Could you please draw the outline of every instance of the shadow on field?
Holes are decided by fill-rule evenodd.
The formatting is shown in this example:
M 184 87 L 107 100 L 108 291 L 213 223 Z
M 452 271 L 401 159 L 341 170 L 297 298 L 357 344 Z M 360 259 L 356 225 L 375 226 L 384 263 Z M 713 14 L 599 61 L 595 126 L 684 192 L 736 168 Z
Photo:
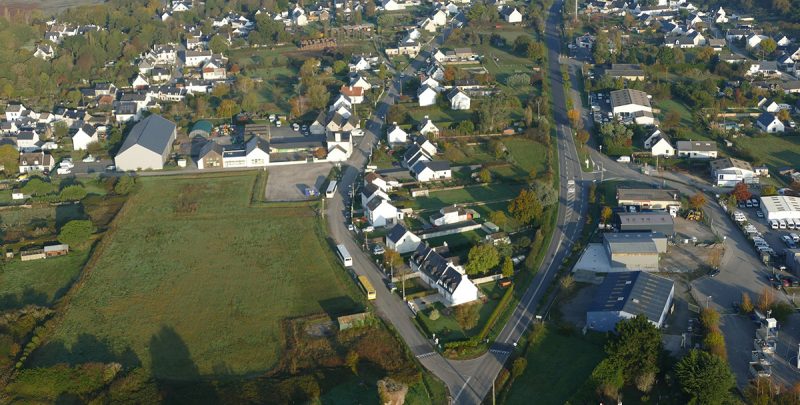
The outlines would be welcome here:
M 28 305 L 33 305 L 44 306 L 48 305 L 50 300 L 46 293 L 37 291 L 27 286 L 21 295 L 15 294 L 5 294 L 0 297 L 0 310 L 7 310 L 18 309 Z
M 353 313 L 353 311 L 360 310 L 360 306 L 349 296 L 338 296 L 340 297 L 331 298 L 318 301 L 319 305 L 332 320 L 335 320 L 337 317 Z
M 203 381 L 197 366 L 191 358 L 188 347 L 180 336 L 172 327 L 162 326 L 158 333 L 151 337 L 149 348 L 151 359 L 151 373 L 154 377 L 160 391 L 163 395 L 163 403 L 171 404 L 194 403 L 220 403 L 216 390 L 210 383 Z
M 79 364 L 92 362 L 107 363 L 115 362 L 120 364 L 125 368 L 130 368 L 142 366 L 140 360 L 133 350 L 126 348 L 121 352 L 117 352 L 109 345 L 95 336 L 88 334 L 80 334 L 75 343 L 68 348 L 62 341 L 49 342 L 37 350 L 34 354 L 35 358 L 34 362 L 37 367 L 46 367 L 53 366 L 59 363 L 66 363 L 72 366 Z

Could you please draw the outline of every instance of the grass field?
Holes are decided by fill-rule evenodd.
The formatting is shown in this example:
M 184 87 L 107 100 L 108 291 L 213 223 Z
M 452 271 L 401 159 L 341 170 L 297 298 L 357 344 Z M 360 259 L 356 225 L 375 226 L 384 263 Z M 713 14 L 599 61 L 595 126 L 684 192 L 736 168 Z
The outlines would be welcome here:
M 673 100 L 660 100 L 654 104 L 654 107 L 661 109 L 661 112 L 658 118 L 663 121 L 667 114 L 674 111 L 682 117 L 678 126 L 687 130 L 687 135 L 693 140 L 711 140 L 711 139 L 697 131 L 694 127 L 691 113 L 687 107 L 683 104 Z
M 486 185 L 469 186 L 461 189 L 432 192 L 426 197 L 417 197 L 416 201 L 419 208 L 427 210 L 432 209 L 438 209 L 444 206 L 448 205 L 468 202 L 487 201 L 492 201 L 510 199 L 516 197 L 524 185 L 513 184 L 494 183 Z
M 751 152 L 754 156 L 758 158 L 772 170 L 778 169 L 782 167 L 797 167 L 800 163 L 800 137 L 794 136 L 767 135 L 763 137 L 752 137 L 742 136 L 735 140 L 736 144 L 742 148 Z
M 602 339 L 574 335 L 566 336 L 547 329 L 541 339 L 528 349 L 527 360 L 528 366 L 523 374 L 516 379 L 509 393 L 507 404 L 529 404 L 532 398 L 536 398 L 536 403 L 547 404 L 564 404 L 581 388 L 595 367 L 604 357 L 603 344 Z
M 45 306 L 52 304 L 55 299 L 59 298 L 72 282 L 76 279 L 88 256 L 88 251 L 82 252 L 73 252 L 66 256 L 25 262 L 17 260 L 0 265 L 0 310 L 14 309 L 23 307 L 30 304 Z
M 284 347 L 281 320 L 324 312 L 334 315 L 363 309 L 360 294 L 336 263 L 322 236 L 323 229 L 311 209 L 305 205 L 249 206 L 256 174 L 251 172 L 191 178 L 141 178 L 141 190 L 131 197 L 99 254 L 88 278 L 74 296 L 52 338 L 33 356 L 33 366 L 65 362 L 107 361 L 125 351 L 128 361 L 139 363 L 157 377 L 189 379 L 199 376 L 238 375 L 271 369 L 278 363 Z
M 522 138 L 511 138 L 502 141 L 507 147 L 515 164 L 525 171 L 525 174 L 529 173 L 533 168 L 541 175 L 546 169 L 546 148 L 541 144 L 531 140 Z

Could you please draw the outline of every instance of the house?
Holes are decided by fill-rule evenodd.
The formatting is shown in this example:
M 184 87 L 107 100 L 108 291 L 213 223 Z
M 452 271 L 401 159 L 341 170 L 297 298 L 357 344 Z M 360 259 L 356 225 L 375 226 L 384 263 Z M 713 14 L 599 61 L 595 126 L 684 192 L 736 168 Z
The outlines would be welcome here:
M 423 85 L 418 89 L 417 95 L 420 107 L 435 105 L 437 93 L 435 89 L 427 85 Z
M 9 104 L 5 111 L 6 122 L 12 122 L 18 120 L 22 115 L 26 111 L 30 111 L 22 104 Z
M 664 156 L 669 157 L 675 155 L 675 149 L 666 137 L 660 130 L 656 129 L 644 142 L 644 149 L 650 150 L 652 156 Z
M 416 145 L 417 145 L 425 152 L 430 156 L 435 156 L 438 152 L 437 146 L 430 142 L 427 137 L 423 135 L 415 136 L 413 140 Z
M 707 45 L 712 48 L 715 52 L 720 52 L 724 49 L 727 44 L 727 41 L 723 38 L 709 38 L 707 41 Z
M 168 69 L 161 67 L 154 67 L 150 72 L 150 81 L 154 83 L 161 83 L 166 81 L 171 78 L 171 73 Z
M 239 168 L 246 167 L 250 168 L 265 167 L 269 164 L 270 160 L 269 153 L 270 149 L 265 139 L 254 136 L 243 145 L 239 144 L 229 145 L 223 146 L 213 141 L 208 141 L 203 146 L 198 154 L 196 163 L 198 169 L 215 168 Z
M 357 73 L 350 76 L 349 86 L 354 87 L 359 87 L 366 91 L 371 90 L 372 86 L 364 77 Z
M 115 164 L 118 170 L 124 171 L 133 170 L 161 170 L 167 160 L 176 136 L 176 124 L 154 113 L 136 124 L 127 136 L 115 158 Z
M 38 133 L 34 130 L 23 130 L 14 135 L 15 142 L 17 149 L 21 152 L 30 152 L 35 151 L 39 149 L 39 143 L 40 139 Z
M 470 110 L 470 103 L 471 99 L 463 92 L 456 87 L 449 92 L 447 96 L 450 102 L 451 109 L 456 110 Z
M 439 130 L 427 116 L 425 116 L 422 122 L 418 126 L 418 130 L 421 135 L 432 135 L 435 137 L 439 135 Z
M 374 185 L 384 192 L 387 193 L 399 186 L 399 182 L 395 180 L 388 180 L 375 172 L 369 172 L 364 177 L 364 182 L 365 186 L 372 184 Z
M 386 236 L 385 240 L 386 248 L 395 251 L 400 254 L 404 254 L 416 251 L 419 246 L 422 242 L 421 238 L 409 231 L 401 224 L 396 224 Z
M 426 182 L 440 180 L 446 180 L 452 178 L 452 172 L 448 161 L 437 161 L 423 160 L 418 162 L 411 167 L 411 171 L 418 182 Z
M 728 18 L 726 12 L 721 6 L 717 11 L 713 17 L 713 19 L 714 23 L 719 24 L 723 24 L 728 22 Z
M 51 171 L 55 164 L 53 157 L 49 153 L 43 152 L 32 152 L 30 153 L 21 153 L 19 159 L 19 172 L 22 173 L 45 172 Z
M 327 147 L 328 149 L 327 160 L 339 162 L 347 160 L 351 156 L 353 149 L 351 134 L 350 132 L 330 132 L 327 136 Z
M 634 206 L 643 209 L 648 209 L 652 210 L 659 209 L 667 209 L 674 206 L 681 206 L 681 201 L 679 191 L 673 189 L 633 188 L 617 188 L 617 196 L 618 206 Z
M 733 187 L 740 182 L 751 183 L 757 183 L 758 179 L 754 170 L 750 163 L 742 160 L 731 158 L 722 158 L 710 162 L 710 167 L 714 180 L 714 184 L 719 187 Z
M 789 46 L 792 42 L 792 40 L 784 34 L 779 33 L 775 35 L 774 34 L 773 39 L 777 46 L 782 48 L 785 47 Z
M 432 160 L 432 156 L 424 150 L 417 144 L 412 144 L 405 152 L 403 158 L 403 166 L 410 170 L 419 162 L 424 161 L 428 161 Z
M 390 126 L 387 131 L 387 142 L 390 144 L 403 144 L 407 142 L 408 138 L 408 133 L 398 126 L 396 122 L 392 122 L 392 126 Z
M 755 61 L 751 63 L 749 69 L 745 73 L 745 75 L 750 76 L 754 75 L 769 76 L 775 76 L 779 77 L 781 74 L 778 68 L 778 61 Z
M 437 291 L 442 298 L 442 303 L 449 307 L 475 301 L 478 297 L 478 289 L 469 279 L 461 266 L 454 265 L 453 262 L 442 256 L 448 252 L 446 246 L 438 248 L 431 248 L 421 242 L 412 256 L 409 263 L 412 270 L 419 273 L 421 280 Z
M 639 64 L 620 64 L 612 63 L 609 68 L 605 68 L 604 75 L 611 78 L 633 81 L 645 80 L 645 73 Z
M 500 11 L 500 14 L 504 21 L 508 23 L 518 23 L 522 22 L 522 14 L 518 11 L 516 7 L 508 6 L 503 6 Z
M 604 242 L 603 242 L 610 264 L 610 268 L 617 271 L 628 270 L 658 271 L 659 259 L 659 255 L 667 252 L 667 239 L 665 235 L 660 233 L 642 232 L 627 232 L 625 233 L 607 233 L 603 234 Z
M 201 69 L 202 75 L 203 80 L 222 80 L 226 79 L 227 75 L 227 71 L 224 62 L 218 59 L 211 59 L 204 62 Z
M 343 86 L 339 89 L 341 94 L 348 97 L 352 104 L 361 104 L 364 100 L 364 89 L 361 87 Z
M 56 55 L 52 46 L 48 44 L 40 44 L 36 46 L 33 56 L 45 60 L 49 60 L 51 59 Z
M 138 120 L 139 116 L 139 109 L 137 103 L 133 102 L 119 102 L 114 109 L 114 118 L 117 123 L 123 123 L 134 120 Z
M 375 227 L 385 227 L 394 224 L 398 216 L 398 209 L 387 199 L 380 197 L 375 197 L 370 200 L 364 208 L 364 212 L 370 224 Z
M 745 42 L 747 50 L 748 49 L 753 49 L 759 46 L 760 44 L 763 40 L 769 38 L 765 36 L 753 33 L 745 38 Z
M 378 184 L 370 183 L 364 186 L 361 193 L 361 197 L 362 207 L 366 207 L 371 200 L 375 198 L 381 198 L 389 200 L 390 198 L 386 190 L 382 189 Z
M 706 41 L 705 37 L 700 32 L 694 31 L 690 31 L 690 32 L 679 34 L 672 33 L 665 36 L 664 41 L 664 46 L 671 48 L 676 48 L 687 49 L 705 45 Z
M 267 141 L 260 137 L 254 135 L 245 145 L 246 167 L 266 167 L 270 162 L 270 154 L 269 156 L 270 149 Z
M 137 75 L 131 82 L 131 87 L 132 87 L 137 90 L 145 89 L 150 86 L 149 85 L 149 81 L 143 75 L 139 74 L 137 74 Z
M 223 146 L 213 141 L 207 141 L 200 150 L 197 157 L 196 164 L 197 168 L 201 170 L 208 168 L 223 168 Z
M 762 97 L 758 102 L 757 106 L 761 109 L 766 112 L 772 113 L 776 113 L 780 110 L 780 106 L 774 100 Z
M 89 144 L 94 143 L 99 141 L 97 129 L 93 126 L 88 124 L 84 124 L 72 137 L 73 150 L 86 150 Z
M 430 222 L 435 226 L 442 226 L 467 221 L 473 218 L 472 212 L 456 205 L 442 207 L 438 212 L 430 216 Z
M 655 124 L 649 97 L 645 92 L 637 90 L 627 89 L 613 91 L 610 93 L 611 105 L 613 116 L 625 122 L 634 122 L 640 125 L 650 125 Z
M 209 61 L 213 58 L 213 54 L 211 51 L 203 50 L 188 50 L 184 52 L 184 64 L 188 67 L 201 67 L 205 63 Z
M 349 65 L 350 72 L 358 72 L 370 69 L 371 65 L 367 59 L 363 56 L 354 56 L 353 59 Z
M 404 10 L 405 8 L 405 4 L 396 0 L 381 0 L 381 4 L 384 10 L 389 11 L 395 11 Z
M 756 122 L 757 127 L 763 132 L 772 133 L 781 133 L 785 131 L 785 127 L 783 123 L 773 114 L 768 112 L 763 112 L 758 118 Z
M 664 326 L 666 319 L 671 310 L 675 291 L 674 282 L 668 279 L 648 273 L 639 271 L 629 272 L 609 273 L 596 291 L 592 303 L 586 313 L 586 324 L 589 329 L 601 332 L 613 332 L 618 322 L 626 319 L 630 319 L 640 315 L 646 316 L 649 322 L 658 328 Z
M 299 26 L 304 26 L 308 24 L 308 18 L 304 10 L 297 4 L 291 12 L 291 20 L 294 25 Z
M 685 157 L 691 159 L 713 159 L 717 158 L 717 152 L 716 143 L 709 141 L 678 141 L 676 145 L 677 147 L 677 152 L 679 157 Z

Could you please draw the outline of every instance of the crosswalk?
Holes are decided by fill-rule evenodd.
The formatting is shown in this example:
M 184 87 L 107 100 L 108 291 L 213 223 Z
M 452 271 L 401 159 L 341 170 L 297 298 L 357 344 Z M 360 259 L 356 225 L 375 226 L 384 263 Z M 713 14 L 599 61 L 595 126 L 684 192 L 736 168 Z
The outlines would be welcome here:
M 429 353 L 425 353 L 417 355 L 416 354 L 416 358 L 421 359 L 434 356 L 438 354 L 435 352 L 427 352 Z
M 494 348 L 490 349 L 491 354 L 492 353 L 502 355 L 507 355 L 511 353 L 509 350 L 497 349 L 498 348 Z

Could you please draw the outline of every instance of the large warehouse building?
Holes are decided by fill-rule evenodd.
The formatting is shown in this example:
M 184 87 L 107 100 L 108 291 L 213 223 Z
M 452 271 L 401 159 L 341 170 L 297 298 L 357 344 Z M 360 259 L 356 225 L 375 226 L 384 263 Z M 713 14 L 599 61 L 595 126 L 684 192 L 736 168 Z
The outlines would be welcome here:
M 760 198 L 761 202 L 760 207 L 767 220 L 796 219 L 800 219 L 800 197 L 788 196 L 768 196 Z
M 628 233 L 604 233 L 604 246 L 608 255 L 611 269 L 616 269 L 658 271 L 659 259 L 659 254 L 666 253 L 667 249 L 667 239 L 665 235 L 657 232 L 632 232 Z
M 588 328 L 598 331 L 613 331 L 618 321 L 635 317 L 640 314 L 644 314 L 652 324 L 658 328 L 662 327 L 672 304 L 674 293 L 674 283 L 670 280 L 644 272 L 629 272 L 609 273 L 597 290 L 593 302 L 586 314 L 586 320 Z
M 644 212 L 620 212 L 616 215 L 618 220 L 617 225 L 618 229 L 622 232 L 659 232 L 668 235 L 674 235 L 674 221 L 672 216 L 668 213 L 664 211 L 648 211 Z

